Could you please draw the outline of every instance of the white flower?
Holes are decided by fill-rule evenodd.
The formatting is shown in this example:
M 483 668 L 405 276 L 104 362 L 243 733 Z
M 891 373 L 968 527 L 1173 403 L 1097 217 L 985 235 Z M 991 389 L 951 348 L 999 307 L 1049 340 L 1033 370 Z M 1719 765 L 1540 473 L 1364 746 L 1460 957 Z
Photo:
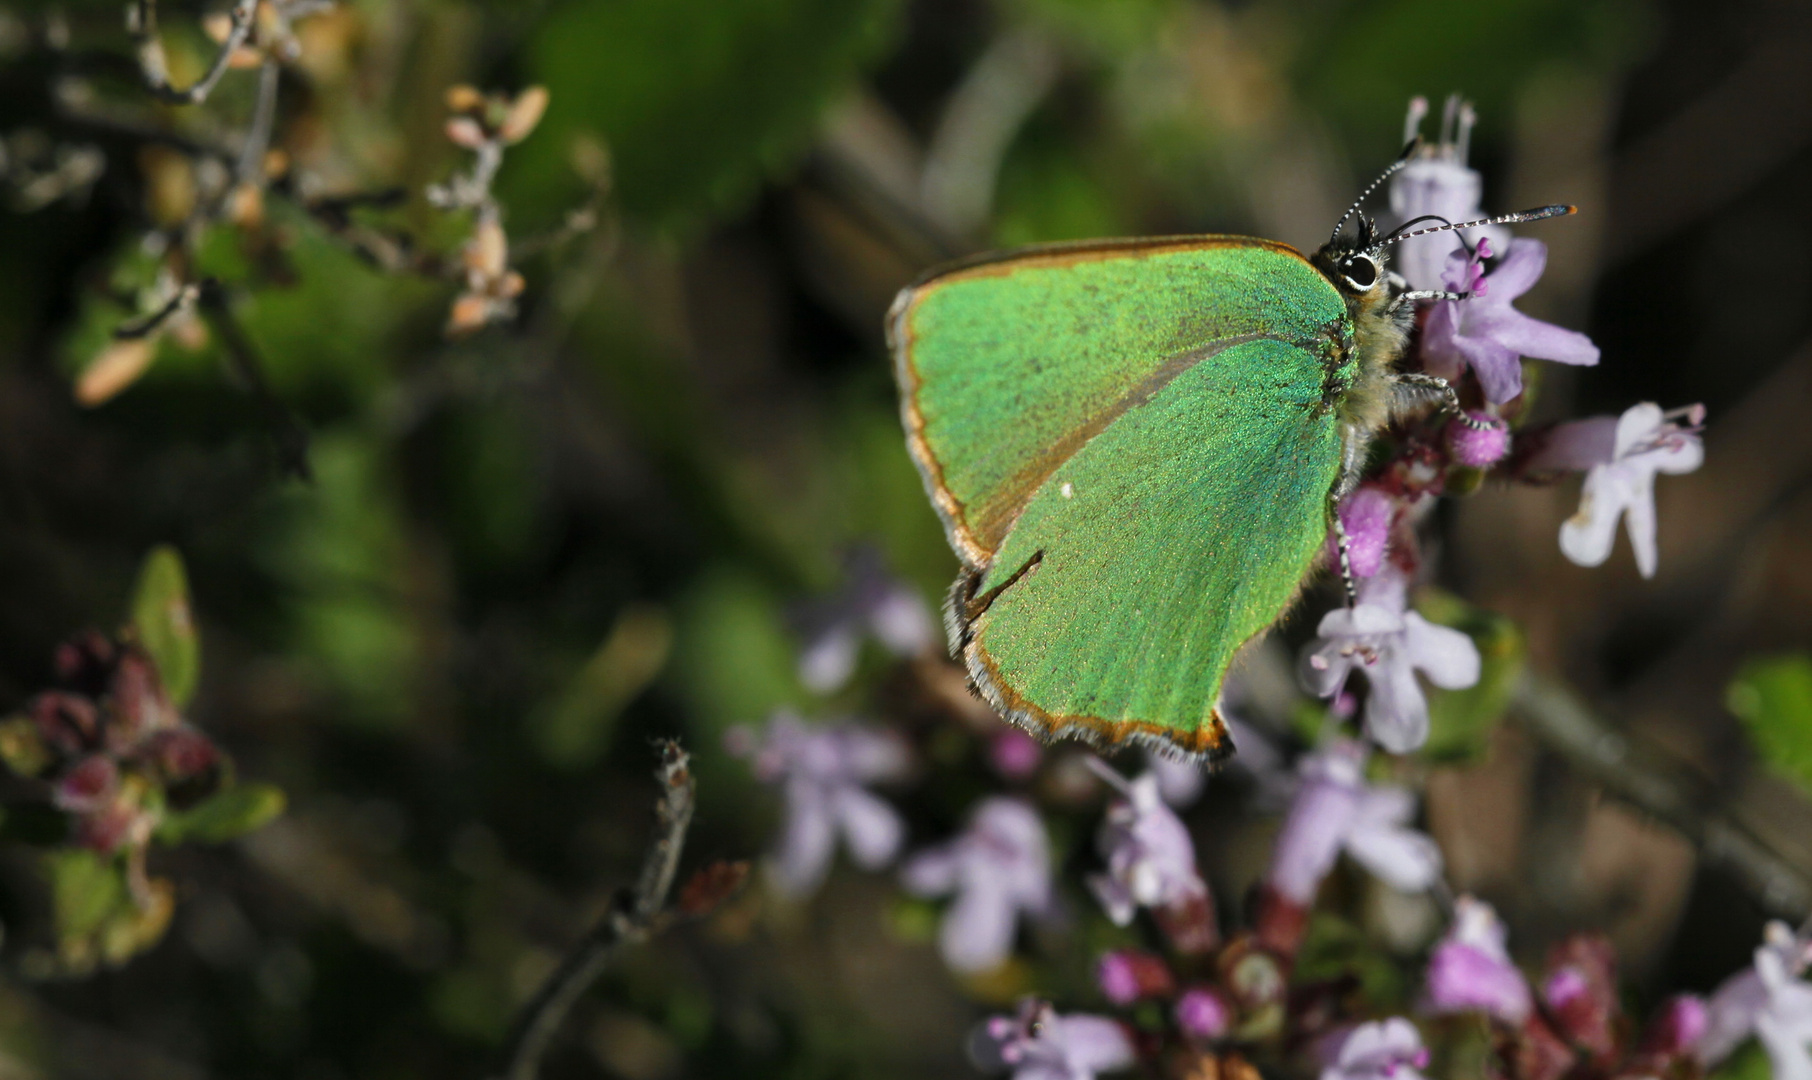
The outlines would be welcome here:
M 1753 967 L 1727 979 L 1708 1003 L 1707 1029 L 1694 1046 L 1695 1053 L 1708 1069 L 1717 1066 L 1751 1035 L 1757 1036 L 1770 1059 L 1774 1080 L 1812 1080 L 1812 1057 L 1806 1048 L 1812 1041 L 1812 985 L 1799 978 L 1809 960 L 1807 943 L 1795 937 L 1785 924 L 1775 921 L 1768 926 L 1764 944 L 1756 949 Z
M 1531 469 L 1586 469 L 1587 473 L 1578 511 L 1561 526 L 1560 547 L 1567 558 L 1579 566 L 1597 566 L 1606 561 L 1612 549 L 1618 519 L 1624 518 L 1639 572 L 1646 578 L 1655 575 L 1657 560 L 1654 480 L 1657 473 L 1682 474 L 1696 470 L 1703 461 L 1703 448 L 1698 432 L 1705 416 L 1702 404 L 1665 412 L 1657 404 L 1645 402 L 1631 407 L 1619 418 L 1597 417 L 1558 426 L 1530 462 Z
M 1414 797 L 1402 788 L 1367 785 L 1363 775 L 1366 750 L 1351 740 L 1336 740 L 1322 751 L 1305 758 L 1301 764 L 1303 781 L 1279 834 L 1266 880 L 1272 889 L 1296 905 L 1309 907 L 1320 885 L 1343 849 L 1373 874 L 1401 892 L 1425 889 L 1438 879 L 1442 866 L 1441 852 L 1429 836 L 1406 826 L 1414 814 Z

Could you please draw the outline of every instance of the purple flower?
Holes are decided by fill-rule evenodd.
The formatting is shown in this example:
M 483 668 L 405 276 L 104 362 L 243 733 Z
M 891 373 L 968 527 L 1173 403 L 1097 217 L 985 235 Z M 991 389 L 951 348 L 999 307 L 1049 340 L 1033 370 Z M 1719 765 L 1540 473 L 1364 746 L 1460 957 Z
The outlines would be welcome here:
M 1432 838 L 1405 826 L 1414 813 L 1413 796 L 1403 788 L 1367 786 L 1362 775 L 1367 751 L 1358 742 L 1341 739 L 1301 762 L 1303 781 L 1277 839 L 1266 881 L 1273 890 L 1299 907 L 1307 908 L 1342 850 L 1391 886 L 1404 892 L 1425 889 L 1438 879 L 1443 860 Z
M 1148 772 L 1129 782 L 1097 759 L 1090 759 L 1095 771 L 1125 796 L 1111 803 L 1097 841 L 1108 867 L 1107 874 L 1089 876 L 1087 883 L 1115 925 L 1127 925 L 1140 906 L 1200 921 L 1184 913 L 1205 908 L 1207 925 L 1212 926 L 1212 905 L 1209 890 L 1196 868 L 1192 840 L 1185 825 L 1162 799 L 1156 774 Z
M 745 728 L 732 729 L 725 741 L 731 754 L 752 758 L 754 773 L 765 782 L 784 786 L 785 821 L 772 864 L 772 879 L 782 893 L 800 898 L 818 888 L 829 868 L 839 831 L 858 866 L 875 870 L 894 860 L 904 837 L 903 821 L 891 806 L 865 789 L 864 784 L 903 776 L 910 764 L 906 748 L 890 733 L 853 724 L 807 725 L 796 715 L 784 710 L 774 713 L 760 742 Z
M 1011 1071 L 1014 1080 L 1093 1080 L 1097 1073 L 1124 1069 L 1136 1063 L 1133 1044 L 1124 1027 L 1113 1019 L 1083 1014 L 1058 1015 L 1049 1004 L 1029 999 L 1022 1004 L 1017 1017 L 994 1016 L 977 1029 L 970 1042 L 970 1057 L 978 1068 L 987 1072 Z
M 1709 1001 L 1705 1030 L 1693 1049 L 1707 1068 L 1715 1067 L 1752 1034 L 1759 1039 L 1770 1060 L 1775 1080 L 1812 1080 L 1812 1055 L 1808 1055 L 1807 1044 L 1812 1041 L 1812 985 L 1800 978 L 1812 954 L 1806 942 L 1796 937 L 1784 923 L 1774 922 L 1768 926 L 1764 944 L 1755 951 L 1753 967 L 1726 980 Z
M 878 553 L 866 546 L 853 549 L 846 560 L 844 585 L 833 597 L 802 609 L 800 618 L 807 631 L 798 666 L 800 680 L 815 693 L 830 693 L 842 687 L 853 674 L 865 631 L 875 637 L 893 656 L 912 657 L 929 651 L 938 645 L 934 618 L 920 594 L 885 572 Z
M 1395 224 L 1432 214 L 1454 224 L 1485 216 L 1480 209 L 1482 186 L 1480 175 L 1467 166 L 1470 134 L 1477 118 L 1471 106 L 1454 97 L 1448 100 L 1440 140 L 1423 146 L 1417 156 L 1390 179 L 1389 200 Z M 1448 255 L 1461 247 L 1461 232 L 1446 231 L 1408 239 L 1397 244 L 1392 264 L 1414 290 L 1439 289 Z M 1416 136 L 1429 107 L 1425 97 L 1411 100 L 1405 127 L 1405 143 Z M 1487 239 L 1498 247 L 1509 243 L 1510 233 L 1501 226 L 1486 226 L 1464 231 L 1468 242 Z
M 1206 774 L 1201 764 L 1168 756 L 1156 750 L 1149 750 L 1146 755 L 1148 768 L 1156 778 L 1157 785 L 1164 802 L 1175 808 L 1187 808 L 1199 799 L 1206 785 Z M 1235 743 L 1244 753 L 1245 743 L 1236 739 Z
M 1371 690 L 1365 709 L 1365 732 L 1381 746 L 1392 753 L 1407 753 L 1420 747 L 1429 736 L 1428 704 L 1414 674 L 1420 669 L 1435 686 L 1456 690 L 1474 685 L 1480 676 L 1480 656 L 1470 637 L 1459 631 L 1433 624 L 1406 607 L 1405 584 L 1400 576 L 1392 572 L 1368 579 L 1354 607 L 1333 609 L 1321 619 L 1316 640 L 1305 651 L 1298 671 L 1304 687 L 1319 697 L 1334 698 L 1344 688 L 1348 675 L 1356 669 L 1365 674 Z
M 1214 1040 L 1226 1034 L 1232 1023 L 1232 1011 L 1226 1002 L 1211 990 L 1198 987 L 1187 990 L 1175 1003 L 1174 1014 L 1178 1026 L 1187 1037 L 1202 1041 Z
M 1639 1051 L 1644 1054 L 1658 1056 L 1670 1056 L 1691 1050 L 1705 1035 L 1708 1029 L 1709 1013 L 1707 1003 L 1703 998 L 1690 994 L 1682 994 L 1669 999 L 1658 1012 L 1645 1033 Z
M 1462 369 L 1469 366 L 1477 376 L 1487 400 L 1495 405 L 1516 397 L 1522 390 L 1521 356 L 1526 356 L 1576 365 L 1596 365 L 1600 351 L 1585 335 L 1531 318 L 1515 310 L 1510 303 L 1531 289 L 1545 268 L 1546 248 L 1539 240 L 1519 239 L 1510 242 L 1505 257 L 1487 277 L 1479 260 L 1490 257 L 1492 247 L 1484 240 L 1471 258 L 1462 250 L 1450 254 L 1442 285 L 1449 290 L 1469 294 L 1467 300 L 1438 302 L 1429 314 L 1423 333 L 1422 354 L 1427 372 L 1457 383 Z
M 1416 1027 L 1405 1018 L 1395 1017 L 1382 1021 L 1362 1024 L 1325 1042 L 1322 1048 L 1324 1063 L 1321 1080 L 1422 1080 L 1419 1070 L 1427 1065 L 1429 1058 Z
M 1703 461 L 1703 448 L 1698 433 L 1705 417 L 1702 404 L 1665 412 L 1655 403 L 1644 402 L 1631 407 L 1618 418 L 1600 417 L 1559 425 L 1530 460 L 1530 469 L 1587 469 L 1579 510 L 1561 526 L 1560 543 L 1563 554 L 1578 566 L 1599 566 L 1610 556 L 1618 519 L 1623 516 L 1639 570 L 1644 577 L 1653 577 L 1657 566 L 1656 521 L 1653 488 L 1657 473 L 1682 474 L 1696 470 Z
M 1426 979 L 1426 1010 L 1436 1014 L 1479 1011 L 1513 1025 L 1521 1025 L 1532 1011 L 1532 994 L 1525 979 L 1506 953 L 1504 927 L 1489 904 L 1464 895 L 1457 902 L 1453 927 L 1432 953 Z
M 1017 798 L 991 797 L 978 804 L 966 831 L 947 843 L 915 854 L 902 868 L 902 881 L 907 891 L 920 896 L 958 894 L 944 916 L 940 931 L 940 951 L 952 970 L 967 973 L 990 970 L 1000 964 L 1010 952 L 1019 914 L 1043 915 L 1051 908 L 1052 892 L 1048 842 L 1042 821 L 1030 804 Z

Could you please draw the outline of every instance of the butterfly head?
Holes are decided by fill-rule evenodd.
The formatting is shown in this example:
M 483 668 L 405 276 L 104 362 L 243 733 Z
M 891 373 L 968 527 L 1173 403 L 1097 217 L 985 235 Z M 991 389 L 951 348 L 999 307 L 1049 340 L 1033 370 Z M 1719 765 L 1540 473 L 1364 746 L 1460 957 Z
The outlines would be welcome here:
M 1360 213 L 1356 235 L 1348 237 L 1339 232 L 1317 252 L 1311 261 L 1348 297 L 1350 303 L 1358 298 L 1370 296 L 1387 283 L 1387 259 L 1383 247 L 1379 245 L 1376 226 L 1371 218 Z

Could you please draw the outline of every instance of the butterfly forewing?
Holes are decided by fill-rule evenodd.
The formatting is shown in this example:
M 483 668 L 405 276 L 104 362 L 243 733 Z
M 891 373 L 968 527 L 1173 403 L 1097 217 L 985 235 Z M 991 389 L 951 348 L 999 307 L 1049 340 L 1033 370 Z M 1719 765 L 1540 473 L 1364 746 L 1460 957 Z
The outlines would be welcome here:
M 1227 663 L 1240 644 L 1273 622 L 1288 604 L 1325 534 L 1327 494 L 1339 465 L 1337 422 L 1321 400 L 1327 371 L 1350 336 L 1343 300 L 1325 279 L 1289 248 L 1259 241 L 1214 237 L 1045 250 L 940 274 L 902 295 L 891 324 L 909 442 L 956 549 L 970 570 L 953 622 L 976 684 L 1015 720 L 1045 733 L 1158 739 L 1195 753 L 1214 753 L 1223 741 L 1212 710 Z

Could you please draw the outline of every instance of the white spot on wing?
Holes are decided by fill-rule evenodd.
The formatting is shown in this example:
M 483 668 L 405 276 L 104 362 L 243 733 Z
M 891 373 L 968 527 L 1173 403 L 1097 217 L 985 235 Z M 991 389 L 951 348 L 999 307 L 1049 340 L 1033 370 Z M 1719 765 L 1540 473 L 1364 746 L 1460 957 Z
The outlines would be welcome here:
M 1064 482 L 1060 488 L 1060 493 L 1064 499 L 1068 499 L 1072 498 L 1074 494 L 1073 485 L 1069 482 Z

